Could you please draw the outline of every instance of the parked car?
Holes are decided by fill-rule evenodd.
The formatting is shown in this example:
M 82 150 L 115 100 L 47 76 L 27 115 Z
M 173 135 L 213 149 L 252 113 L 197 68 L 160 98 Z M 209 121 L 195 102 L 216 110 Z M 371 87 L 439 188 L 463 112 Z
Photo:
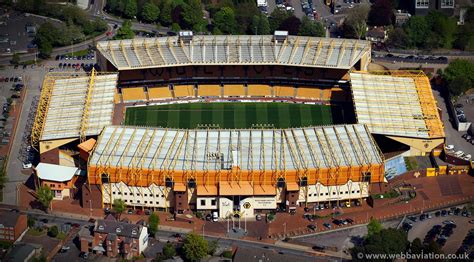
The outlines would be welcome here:
M 309 224 L 308 227 L 310 229 L 314 231 L 317 229 L 317 226 L 313 224 Z
M 262 219 L 262 216 L 259 214 L 256 215 L 256 220 L 259 221 L 263 220 Z
M 32 168 L 32 164 L 27 162 L 26 162 L 24 163 L 23 164 L 23 169 L 27 169 Z
M 455 224 L 455 222 L 451 220 L 446 220 L 442 222 L 442 223 L 446 225 L 451 224 Z
M 326 222 L 327 223 L 323 223 L 323 226 L 329 229 L 331 229 L 332 225 L 331 227 L 331 224 L 330 224 Z
M 345 221 L 350 224 L 353 224 L 354 222 L 354 220 L 350 218 L 346 218 Z

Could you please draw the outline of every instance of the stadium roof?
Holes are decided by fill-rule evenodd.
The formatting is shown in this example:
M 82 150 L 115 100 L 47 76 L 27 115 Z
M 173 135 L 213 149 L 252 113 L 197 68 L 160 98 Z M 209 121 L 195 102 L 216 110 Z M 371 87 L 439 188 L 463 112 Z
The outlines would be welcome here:
M 77 77 L 48 75 L 43 85 L 43 89 L 51 89 L 42 93 L 41 99 L 46 101 L 46 112 L 44 115 L 42 131 L 40 140 L 49 140 L 80 137 L 82 131 L 87 136 L 94 135 L 98 135 L 104 126 L 111 125 L 114 105 L 114 97 L 118 74 L 98 74 L 93 76 L 81 75 Z
M 286 40 L 274 41 L 274 35 L 221 35 L 217 36 L 206 35 L 204 36 L 194 36 L 191 41 L 184 41 L 177 36 L 154 38 L 136 38 L 132 40 L 120 40 L 97 42 L 97 49 L 109 62 L 119 70 L 166 67 L 192 65 L 259 65 L 263 64 L 328 68 L 350 69 L 366 54 L 370 54 L 370 42 L 362 40 L 321 38 L 300 36 L 288 36 Z
M 387 71 L 380 74 L 374 74 L 358 72 L 350 74 L 353 98 L 358 122 L 367 125 L 371 133 L 389 135 L 419 138 L 440 138 L 445 136 L 443 126 L 438 114 L 436 102 L 434 98 L 428 78 L 423 73 L 419 72 L 414 73 L 399 71 L 391 72 Z
M 243 129 L 239 130 L 215 129 L 205 129 L 183 130 L 155 128 L 112 126 L 106 127 L 99 138 L 93 154 L 89 160 L 89 166 L 103 166 L 119 168 L 132 168 L 175 171 L 180 170 L 192 171 L 209 170 L 230 170 L 235 167 L 244 170 L 299 170 L 348 166 L 359 166 L 383 163 L 378 149 L 367 129 L 363 124 L 345 125 L 276 130 L 268 129 Z

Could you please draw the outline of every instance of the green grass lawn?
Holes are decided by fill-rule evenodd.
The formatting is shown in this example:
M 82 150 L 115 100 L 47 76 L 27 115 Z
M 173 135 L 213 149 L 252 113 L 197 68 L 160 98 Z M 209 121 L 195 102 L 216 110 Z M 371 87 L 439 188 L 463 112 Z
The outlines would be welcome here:
M 314 105 L 279 103 L 232 103 L 199 103 L 160 105 L 144 107 L 133 107 L 127 108 L 125 118 L 125 125 L 152 126 L 175 128 L 195 128 L 201 125 L 217 125 L 221 128 L 250 128 L 257 124 L 273 125 L 274 128 L 283 128 L 326 125 L 333 124 L 333 113 L 340 115 L 341 108 L 324 105 Z

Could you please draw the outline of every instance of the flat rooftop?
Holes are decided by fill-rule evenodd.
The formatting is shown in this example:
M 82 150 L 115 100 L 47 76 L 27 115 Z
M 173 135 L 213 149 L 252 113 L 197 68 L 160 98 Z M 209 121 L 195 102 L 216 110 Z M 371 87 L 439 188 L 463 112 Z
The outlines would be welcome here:
M 82 74 L 77 77 L 73 77 L 69 76 L 47 75 L 43 84 L 43 88 L 51 89 L 42 93 L 40 104 L 43 103 L 47 107 L 45 112 L 40 140 L 50 140 L 70 138 L 78 138 L 83 131 L 86 136 L 97 135 L 100 133 L 104 126 L 111 125 L 114 106 L 114 98 L 118 74 L 115 73 L 111 74 L 98 74 L 93 77 L 89 75 Z M 37 121 L 42 120 L 37 117 Z
M 443 126 L 438 113 L 436 102 L 433 96 L 429 80 L 423 73 L 419 72 L 411 73 L 402 71 L 394 72 L 386 72 L 373 73 L 367 72 L 358 72 L 350 74 L 353 99 L 358 123 L 367 125 L 371 133 L 385 135 L 419 138 L 441 138 L 445 136 Z
M 97 145 L 89 161 L 89 166 L 103 166 L 121 168 L 138 168 L 152 170 L 229 170 L 236 168 L 243 170 L 292 170 L 356 166 L 361 166 L 382 163 L 382 157 L 366 126 L 359 124 L 351 125 L 324 126 L 288 129 L 237 129 L 233 130 L 225 129 L 202 129 L 186 130 L 155 128 L 115 126 L 107 126 L 98 139 Z
M 182 41 L 179 36 L 150 38 L 136 38 L 132 40 L 125 40 L 103 41 L 97 43 L 97 49 L 113 66 L 119 70 L 180 66 L 193 65 L 279 65 L 324 68 L 351 69 L 364 55 L 370 55 L 371 46 L 369 41 L 349 39 L 336 39 L 300 36 L 288 36 L 286 40 L 274 41 L 274 35 L 200 35 L 193 37 L 191 41 Z

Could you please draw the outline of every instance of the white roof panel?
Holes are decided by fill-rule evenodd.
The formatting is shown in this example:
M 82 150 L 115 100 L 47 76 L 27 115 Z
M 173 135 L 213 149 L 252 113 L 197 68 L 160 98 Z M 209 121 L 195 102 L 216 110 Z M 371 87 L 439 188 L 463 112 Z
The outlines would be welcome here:
M 82 123 L 86 106 L 86 100 L 88 93 L 90 82 L 90 76 L 83 75 L 76 77 L 71 77 L 57 78 L 52 75 L 48 75 L 54 82 L 49 100 L 47 113 L 44 122 L 44 126 L 42 131 L 41 140 L 46 140 L 70 138 L 79 137 Z M 89 113 L 87 117 L 85 135 L 98 135 L 104 126 L 112 124 L 113 111 L 114 107 L 114 98 L 118 74 L 105 74 L 95 75 L 91 92 L 88 109 Z
M 105 128 L 98 140 L 96 148 L 90 159 L 90 166 L 130 167 L 135 164 L 140 163 L 140 168 L 156 170 L 224 170 L 237 166 L 244 170 L 297 170 L 315 168 L 325 168 L 341 166 L 357 166 L 373 164 L 378 164 L 382 162 L 378 149 L 364 125 L 346 125 L 344 126 L 331 126 L 273 130 L 243 129 L 234 130 L 204 129 L 182 130 L 134 127 L 110 126 Z M 141 159 L 133 162 L 132 159 Z
M 402 77 L 387 75 L 378 75 L 363 73 L 350 73 L 352 89 L 353 101 L 354 101 L 358 122 L 367 125 L 371 133 L 389 135 L 423 138 L 429 138 L 429 131 L 424 119 L 424 114 L 414 79 L 409 77 Z
M 208 65 L 261 65 L 265 64 L 274 65 L 303 66 L 308 67 L 350 69 L 365 55 L 370 55 L 370 42 L 362 40 L 346 39 L 335 39 L 299 36 L 288 36 L 285 41 L 273 41 L 274 35 L 222 35 L 218 36 L 208 35 L 193 36 L 191 41 L 180 41 L 179 36 L 152 38 L 136 38 L 132 40 L 118 40 L 97 42 L 97 49 L 111 64 L 119 70 L 194 65 L 199 65 L 204 63 Z
M 35 169 L 37 174 L 40 179 L 58 182 L 63 182 L 68 181 L 72 179 L 74 175 L 79 175 L 81 170 L 76 167 L 72 167 L 50 164 L 41 162 L 37 165 Z

